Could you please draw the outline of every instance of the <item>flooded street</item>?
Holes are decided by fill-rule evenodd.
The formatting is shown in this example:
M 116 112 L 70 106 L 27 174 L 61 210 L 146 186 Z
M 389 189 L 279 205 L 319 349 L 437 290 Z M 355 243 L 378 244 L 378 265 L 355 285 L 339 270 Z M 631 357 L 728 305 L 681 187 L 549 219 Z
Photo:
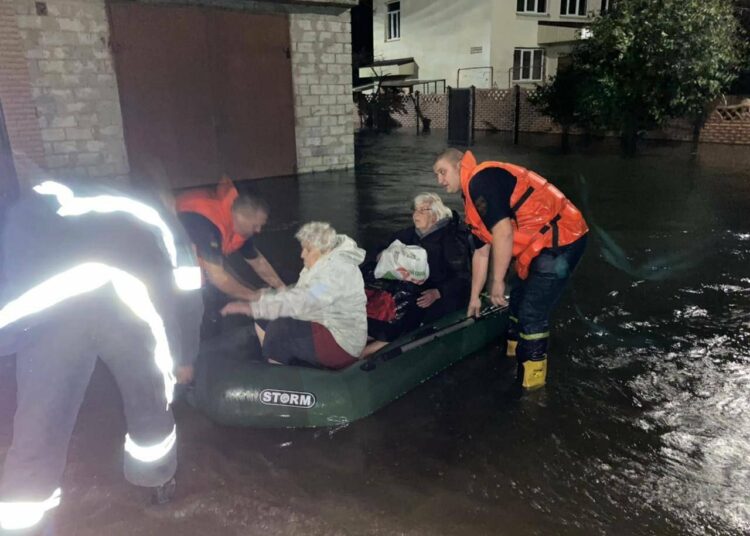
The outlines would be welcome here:
M 588 249 L 554 318 L 547 387 L 516 401 L 505 395 L 516 366 L 494 345 L 451 368 L 370 417 L 337 429 L 303 430 L 232 429 L 215 425 L 183 402 L 175 404 L 178 432 L 177 498 L 165 507 L 146 506 L 147 494 L 126 483 L 121 473 L 124 421 L 114 381 L 103 367 L 97 367 L 71 442 L 57 526 L 60 535 L 334 535 L 711 535 L 734 536 L 750 532 L 750 148 L 703 144 L 695 157 L 685 144 L 650 145 L 635 159 L 622 158 L 615 141 L 600 142 L 561 156 L 556 137 L 525 135 L 517 148 L 506 134 L 479 135 L 474 150 L 478 160 L 501 159 L 530 168 L 556 183 L 582 210 L 593 230 Z M 326 220 L 370 250 L 411 222 L 410 201 L 420 191 L 439 191 L 431 171 L 432 158 L 445 144 L 445 131 L 424 136 L 360 134 L 356 170 L 257 182 L 271 203 L 271 222 L 256 244 L 272 263 L 295 273 L 302 267 L 293 233 L 304 221 Z M 14 406 L 14 363 L 0 361 L 0 450 L 9 447 Z M 456 195 L 447 203 L 458 210 L 461 201 Z

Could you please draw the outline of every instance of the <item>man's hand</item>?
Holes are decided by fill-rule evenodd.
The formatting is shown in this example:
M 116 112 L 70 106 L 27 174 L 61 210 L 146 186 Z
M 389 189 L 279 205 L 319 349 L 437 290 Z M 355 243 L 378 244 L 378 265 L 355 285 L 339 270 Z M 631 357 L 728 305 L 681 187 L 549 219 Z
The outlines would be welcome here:
M 183 366 L 178 366 L 175 371 L 175 376 L 178 384 L 188 384 L 192 382 L 194 374 L 194 369 L 192 365 L 185 365 Z
M 480 297 L 471 298 L 467 310 L 467 317 L 478 317 L 481 311 L 482 304 Z
M 508 303 L 505 297 L 505 282 L 501 279 L 495 279 L 493 282 L 491 287 L 490 298 L 491 303 L 496 306 L 507 306 Z
M 257 301 L 260 299 L 261 294 L 262 294 L 260 290 L 250 289 L 248 289 L 245 294 L 245 299 L 250 302 Z
M 235 314 L 243 314 L 247 316 L 252 316 L 252 310 L 249 302 L 245 301 L 235 301 L 229 303 L 222 308 L 220 312 L 221 315 L 224 316 Z
M 431 306 L 434 302 L 441 298 L 441 295 L 438 289 L 430 289 L 421 293 L 416 303 L 421 308 L 427 308 Z

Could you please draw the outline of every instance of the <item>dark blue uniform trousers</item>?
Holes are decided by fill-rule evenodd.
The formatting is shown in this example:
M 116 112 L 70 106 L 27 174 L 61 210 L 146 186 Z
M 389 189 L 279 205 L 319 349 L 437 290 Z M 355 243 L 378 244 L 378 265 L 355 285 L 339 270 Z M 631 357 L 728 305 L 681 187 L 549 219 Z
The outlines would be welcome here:
M 546 358 L 548 345 L 550 317 L 565 289 L 573 272 L 580 260 L 586 247 L 587 234 L 570 244 L 556 248 L 546 248 L 533 260 L 529 268 L 529 274 L 526 280 L 517 279 L 510 293 L 510 315 L 511 319 L 508 340 L 518 340 L 516 353 L 519 363 L 529 360 L 541 360 Z
M 91 294 L 70 299 L 42 313 L 24 333 L 17 354 L 17 403 L 12 444 L 7 454 L 0 489 L 0 498 L 3 502 L 44 501 L 59 487 L 66 461 L 69 440 L 88 384 L 99 356 L 112 373 L 121 393 L 129 437 L 139 446 L 147 447 L 164 441 L 174 430 L 174 421 L 165 397 L 165 380 L 154 359 L 154 338 L 147 324 L 137 317 L 107 287 Z M 176 449 L 173 445 L 167 453 L 152 461 L 138 460 L 128 453 L 124 453 L 124 470 L 126 478 L 135 485 L 152 487 L 162 485 L 171 479 L 176 470 Z

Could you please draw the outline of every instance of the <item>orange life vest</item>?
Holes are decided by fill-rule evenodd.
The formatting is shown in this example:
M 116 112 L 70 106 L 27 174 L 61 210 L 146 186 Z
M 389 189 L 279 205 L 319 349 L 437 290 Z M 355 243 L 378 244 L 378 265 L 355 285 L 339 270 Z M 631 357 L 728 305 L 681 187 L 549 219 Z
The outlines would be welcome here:
M 465 208 L 465 220 L 474 235 L 489 245 L 492 241 L 492 235 L 483 222 L 470 196 L 469 187 L 472 178 L 481 171 L 488 168 L 499 168 L 510 172 L 516 179 L 516 185 L 512 193 L 510 201 L 512 213 L 513 237 L 513 256 L 516 261 L 516 271 L 523 280 L 528 276 L 529 267 L 534 258 L 545 248 L 563 246 L 572 243 L 588 232 L 588 227 L 581 213 L 559 190 L 538 174 L 517 165 L 498 162 L 484 162 L 478 165 L 472 152 L 467 150 L 461 162 L 460 176 Z
M 177 197 L 176 206 L 178 212 L 193 212 L 205 217 L 219 229 L 222 239 L 222 254 L 228 255 L 240 249 L 246 243 L 246 238 L 235 232 L 232 214 L 232 206 L 238 195 L 238 191 L 230 179 L 223 176 L 215 190 L 211 189 L 202 189 L 185 192 Z

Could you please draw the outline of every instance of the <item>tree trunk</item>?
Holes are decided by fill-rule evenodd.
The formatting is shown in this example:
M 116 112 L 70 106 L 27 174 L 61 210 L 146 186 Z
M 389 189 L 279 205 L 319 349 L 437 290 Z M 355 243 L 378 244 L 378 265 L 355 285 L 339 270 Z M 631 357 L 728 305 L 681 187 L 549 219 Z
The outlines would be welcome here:
M 570 125 L 562 125 L 561 148 L 563 154 L 567 154 L 570 153 Z
M 692 141 L 692 153 L 697 155 L 700 141 L 700 137 L 702 129 L 705 123 L 705 117 L 700 116 L 695 118 L 693 122 Z
M 623 151 L 626 156 L 633 156 L 637 153 L 638 130 L 636 120 L 630 118 L 625 121 L 621 134 L 621 138 Z
M 592 143 L 593 139 L 593 135 L 591 127 L 587 126 L 586 126 L 584 130 L 583 139 L 583 145 L 586 147 L 590 147 Z

